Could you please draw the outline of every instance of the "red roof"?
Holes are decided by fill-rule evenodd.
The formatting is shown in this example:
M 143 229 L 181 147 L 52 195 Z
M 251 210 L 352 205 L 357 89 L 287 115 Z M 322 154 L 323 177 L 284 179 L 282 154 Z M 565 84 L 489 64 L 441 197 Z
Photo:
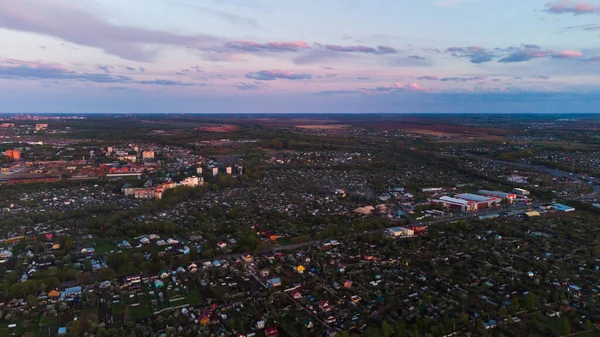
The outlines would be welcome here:
M 274 337 L 278 336 L 278 329 L 275 327 L 270 327 L 265 330 L 265 336 L 270 337 Z

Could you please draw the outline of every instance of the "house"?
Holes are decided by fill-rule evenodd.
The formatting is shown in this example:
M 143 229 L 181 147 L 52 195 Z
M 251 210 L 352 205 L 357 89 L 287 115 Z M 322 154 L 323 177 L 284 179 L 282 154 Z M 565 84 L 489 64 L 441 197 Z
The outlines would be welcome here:
M 202 325 L 208 325 L 210 323 L 210 319 L 209 316 L 205 315 L 201 315 L 198 320 L 198 322 Z
M 300 265 L 295 268 L 296 270 L 299 274 L 303 274 L 305 270 L 305 267 L 302 265 Z
M 52 250 L 60 250 L 61 248 L 61 247 L 60 243 L 54 243 L 52 246 Z
M 278 329 L 275 327 L 269 327 L 271 328 L 267 328 L 264 333 L 266 337 L 277 337 L 278 335 Z
M 80 297 L 82 293 L 82 288 L 81 286 L 77 286 L 75 287 L 67 288 L 62 292 L 61 296 L 61 300 L 72 301 Z
M 312 329 L 314 325 L 312 321 L 308 319 L 304 321 L 303 324 L 307 329 Z
M 141 244 L 146 245 L 144 244 L 148 244 L 150 243 L 150 239 L 146 237 L 143 237 L 139 240 Z
M 221 241 L 222 242 L 218 242 L 217 245 L 217 247 L 222 249 L 226 247 L 227 245 L 226 243 Z
M 321 300 L 319 303 L 319 308 L 324 312 L 330 312 L 331 310 L 331 308 L 329 304 L 325 301 Z
M 99 288 L 101 289 L 105 289 L 110 287 L 111 286 L 111 282 L 107 280 L 99 283 Z
M 45 236 L 46 240 L 51 241 L 52 241 L 53 237 L 53 234 L 51 233 L 46 233 Z
M 261 330 L 265 328 L 265 321 L 260 320 L 262 321 L 257 321 L 256 324 L 256 328 L 259 330 Z
M 302 294 L 299 291 L 295 290 L 293 291 L 292 291 L 290 295 L 293 299 L 298 300 L 300 300 L 302 298 Z
M 267 285 L 270 287 L 276 287 L 281 286 L 281 282 L 280 278 L 272 278 L 267 281 Z
M 116 243 L 116 244 L 118 248 L 127 248 L 125 249 L 131 248 L 131 244 L 127 241 L 125 240 L 123 240 Z
M 492 329 L 496 327 L 496 322 L 493 320 L 488 321 L 490 322 L 484 323 L 485 330 L 486 329 Z
M 158 279 L 154 281 L 154 285 L 156 289 L 157 289 L 164 286 L 164 284 L 160 279 L 159 281 Z
M 353 283 L 353 282 L 349 280 L 345 280 L 343 283 L 343 287 L 346 288 L 351 288 Z
M 59 297 L 61 293 L 56 290 L 53 290 L 49 292 L 48 295 L 49 298 L 57 298 Z
M 58 331 L 58 335 L 65 335 L 67 332 L 67 328 L 65 327 L 59 327 Z
M 252 263 L 253 261 L 253 256 L 249 254 L 243 254 L 242 256 L 242 260 L 247 263 Z
M 269 270 L 267 269 L 262 269 L 261 272 L 260 271 L 262 277 L 268 277 L 269 275 Z
M 90 248 L 82 248 L 81 250 L 81 254 L 93 254 L 95 251 L 96 250 L 92 247 L 88 247 Z

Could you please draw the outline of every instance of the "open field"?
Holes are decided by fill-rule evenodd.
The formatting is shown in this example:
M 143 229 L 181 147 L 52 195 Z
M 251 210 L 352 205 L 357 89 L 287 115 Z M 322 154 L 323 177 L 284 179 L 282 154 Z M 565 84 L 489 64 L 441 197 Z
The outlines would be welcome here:
M 349 125 L 338 125 L 340 124 L 333 125 L 321 124 L 323 125 L 316 124 L 318 125 L 296 125 L 295 127 L 297 128 L 309 130 L 339 130 L 344 129 L 350 127 Z

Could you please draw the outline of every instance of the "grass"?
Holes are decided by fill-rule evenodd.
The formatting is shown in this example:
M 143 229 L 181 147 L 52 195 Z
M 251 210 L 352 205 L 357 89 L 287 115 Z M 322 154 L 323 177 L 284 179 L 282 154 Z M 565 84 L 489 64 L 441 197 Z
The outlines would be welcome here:
M 200 303 L 203 300 L 202 297 L 198 291 L 194 290 L 189 292 L 186 297 L 189 303 L 193 305 L 194 304 Z
M 131 320 L 135 321 L 149 317 L 153 315 L 153 313 L 150 307 L 146 304 L 140 303 L 140 305 L 136 307 L 130 307 L 129 311 L 131 319 Z
M 104 239 L 98 239 L 96 243 L 96 247 L 95 247 L 97 255 L 98 254 L 103 254 L 117 249 L 116 245 L 112 242 L 108 240 Z

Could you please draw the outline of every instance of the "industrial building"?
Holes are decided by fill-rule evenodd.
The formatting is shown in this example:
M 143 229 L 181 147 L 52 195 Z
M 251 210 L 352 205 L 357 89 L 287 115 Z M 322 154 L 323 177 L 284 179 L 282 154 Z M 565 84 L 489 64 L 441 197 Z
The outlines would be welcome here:
M 556 210 L 560 212 L 571 212 L 575 211 L 575 208 L 565 205 L 557 203 L 553 205 L 552 204 L 552 209 Z
M 488 196 L 498 197 L 503 199 L 507 199 L 510 201 L 514 200 L 517 196 L 513 193 L 509 193 L 498 191 L 482 190 L 478 190 L 477 194 Z
M 155 157 L 155 155 L 154 151 L 148 150 L 142 152 L 142 158 L 145 159 L 154 159 Z
M 442 196 L 439 200 L 434 200 L 431 202 L 438 204 L 442 204 L 446 207 L 450 209 L 464 212 L 469 211 L 473 211 L 477 209 L 477 205 L 475 202 L 462 199 L 455 198 L 446 196 Z
M 530 195 L 530 191 L 524 189 L 518 188 L 514 188 L 513 191 L 514 194 L 521 196 L 528 196 Z
M 12 149 L 14 150 L 7 150 L 4 154 L 14 160 L 17 160 L 21 158 L 21 151 L 17 149 Z
M 394 228 L 389 228 L 385 231 L 385 235 L 392 237 L 403 237 L 401 236 L 407 237 L 414 236 L 414 230 L 408 228 L 402 227 L 392 227 Z
M 477 195 L 475 194 L 466 193 L 462 194 L 455 195 L 456 199 L 457 198 L 475 202 L 477 209 L 483 209 L 492 207 L 499 203 L 503 200 L 498 197 Z

